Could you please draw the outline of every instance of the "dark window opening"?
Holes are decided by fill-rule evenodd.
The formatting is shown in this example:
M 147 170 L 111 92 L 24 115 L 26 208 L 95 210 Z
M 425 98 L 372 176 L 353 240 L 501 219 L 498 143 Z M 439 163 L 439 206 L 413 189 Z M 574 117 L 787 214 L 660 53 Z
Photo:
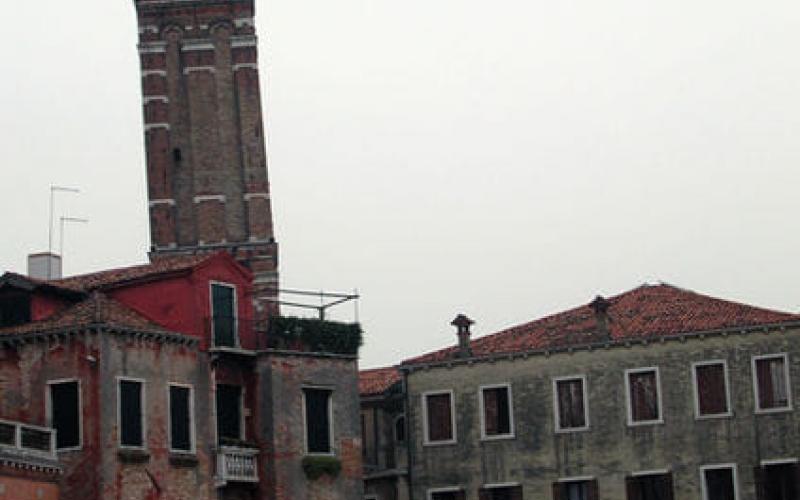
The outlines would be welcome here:
M 360 418 L 361 425 L 362 445 L 362 458 L 366 464 L 367 460 L 369 447 L 369 437 L 367 429 L 366 420 L 366 415 L 363 413 L 361 413 Z
M 713 469 L 708 469 L 704 470 L 703 475 L 704 485 L 706 493 L 706 500 L 735 500 L 734 472 L 732 468 L 717 468 Z
M 482 390 L 484 409 L 484 431 L 486 436 L 496 436 L 507 435 L 511 433 L 511 417 L 509 391 L 508 387 L 500 387 L 496 388 L 487 388 Z
M 50 384 L 51 425 L 56 431 L 56 449 L 75 448 L 81 446 L 80 425 L 79 383 L 75 381 Z
M 175 163 L 178 163 L 182 161 L 182 152 L 180 148 L 174 148 L 173 151 L 173 159 Z
M 776 357 L 764 358 L 755 361 L 755 367 L 757 380 L 758 406 L 759 409 L 775 409 L 788 407 L 789 403 L 788 382 L 787 378 L 785 358 L 781 355 Z
M 787 463 L 783 464 L 774 464 L 755 468 L 756 489 L 757 493 L 756 498 L 759 500 L 796 500 L 800 491 L 798 491 L 798 483 L 800 483 L 800 469 L 796 463 Z
M 235 327 L 236 323 L 235 308 L 235 288 L 227 285 L 212 284 L 212 322 L 214 345 L 224 347 L 236 347 L 236 342 Z
M 598 500 L 598 489 L 596 480 L 581 480 L 579 481 L 569 481 L 553 483 L 553 500 Z
M 187 387 L 176 386 L 172 385 L 169 389 L 170 417 L 170 449 L 180 451 L 192 451 L 191 414 L 191 390 Z
M 405 417 L 400 415 L 395 421 L 395 427 L 394 432 L 395 436 L 395 441 L 399 443 L 404 443 L 406 439 Z
M 627 500 L 674 500 L 672 475 L 668 473 L 666 474 L 653 474 L 638 476 L 633 476 L 626 478 Z
M 479 500 L 522 500 L 522 490 L 521 486 L 510 486 L 506 487 L 502 487 L 484 488 L 479 490 Z
M 657 374 L 655 370 L 649 370 L 647 371 L 637 372 L 628 374 L 629 386 L 629 401 L 631 418 L 632 422 L 643 422 L 659 420 L 660 414 L 657 379 Z
M 584 388 L 583 379 L 577 377 L 576 379 L 560 380 L 556 382 L 557 403 L 559 424 L 559 429 L 570 429 L 583 428 L 587 426 L 586 412 L 584 398 Z
M 726 414 L 728 411 L 728 406 L 724 364 L 720 363 L 714 363 L 695 366 L 695 372 L 698 410 L 698 414 L 702 416 Z
M 332 453 L 330 421 L 330 405 L 331 391 L 324 389 L 304 389 L 306 435 L 307 453 Z
M 453 433 L 451 396 L 448 392 L 441 394 L 425 395 L 427 418 L 428 442 L 447 441 L 454 439 Z
M 431 500 L 465 500 L 466 496 L 464 491 L 449 491 L 447 492 L 433 492 L 431 495 Z
M 242 434 L 242 414 L 241 410 L 242 402 L 242 387 L 233 385 L 218 384 L 216 390 L 217 432 L 220 443 L 227 441 L 239 441 L 243 439 Z
M 0 297 L 0 327 L 14 326 L 27 323 L 31 321 L 31 313 L 30 296 L 26 293 L 14 291 L 3 293 Z
M 140 382 L 128 380 L 119 380 L 120 404 L 120 443 L 122 446 L 139 447 L 143 447 L 144 443 L 143 428 L 143 410 L 142 406 L 143 384 Z

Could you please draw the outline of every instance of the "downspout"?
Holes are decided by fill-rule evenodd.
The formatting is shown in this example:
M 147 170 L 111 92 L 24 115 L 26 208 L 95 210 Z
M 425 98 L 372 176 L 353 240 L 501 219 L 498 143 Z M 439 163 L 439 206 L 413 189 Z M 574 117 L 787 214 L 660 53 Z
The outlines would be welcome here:
M 415 444 L 415 436 L 410 431 L 412 418 L 410 411 L 411 407 L 410 402 L 410 397 L 408 389 L 408 370 L 401 370 L 403 374 L 402 385 L 402 389 L 404 396 L 405 429 L 406 437 L 407 463 L 407 473 L 406 478 L 409 500 L 414 500 L 414 493 L 412 475 L 414 454 L 412 449 Z

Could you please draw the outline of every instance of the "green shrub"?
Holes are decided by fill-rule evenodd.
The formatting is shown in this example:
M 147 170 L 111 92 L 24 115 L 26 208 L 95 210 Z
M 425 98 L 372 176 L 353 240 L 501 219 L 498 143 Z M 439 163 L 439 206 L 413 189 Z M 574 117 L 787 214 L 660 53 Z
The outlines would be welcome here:
M 328 475 L 332 477 L 337 477 L 341 469 L 341 463 L 338 458 L 331 456 L 305 456 L 302 462 L 303 469 L 308 479 L 315 480 L 319 478 L 323 475 Z
M 359 323 L 344 323 L 317 319 L 279 316 L 270 318 L 268 333 L 268 346 L 274 348 L 291 349 L 338 354 L 355 355 L 362 344 L 362 329 Z

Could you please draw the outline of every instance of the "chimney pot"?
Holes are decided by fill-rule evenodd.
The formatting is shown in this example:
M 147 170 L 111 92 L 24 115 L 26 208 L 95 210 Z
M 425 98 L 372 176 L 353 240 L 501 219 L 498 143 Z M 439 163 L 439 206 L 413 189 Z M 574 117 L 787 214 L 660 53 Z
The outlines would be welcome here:
M 48 252 L 45 252 L 28 255 L 27 266 L 28 277 L 41 280 L 62 279 L 62 263 L 61 256 Z
M 471 337 L 470 326 L 475 322 L 463 314 L 458 314 L 451 324 L 457 328 L 458 344 L 458 357 L 470 357 L 472 354 L 470 346 L 470 335 Z
M 609 340 L 610 338 L 609 320 L 608 311 L 611 305 L 610 301 L 599 295 L 588 305 L 593 309 L 595 315 L 597 336 L 599 340 Z

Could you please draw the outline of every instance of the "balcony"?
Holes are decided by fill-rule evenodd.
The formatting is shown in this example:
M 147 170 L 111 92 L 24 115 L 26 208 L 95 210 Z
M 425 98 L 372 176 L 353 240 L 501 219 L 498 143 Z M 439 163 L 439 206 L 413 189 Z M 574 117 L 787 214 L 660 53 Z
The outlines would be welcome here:
M 217 455 L 217 476 L 218 486 L 223 486 L 230 482 L 239 482 L 254 483 L 259 481 L 258 473 L 257 458 L 259 451 L 256 449 L 224 446 L 219 448 Z

